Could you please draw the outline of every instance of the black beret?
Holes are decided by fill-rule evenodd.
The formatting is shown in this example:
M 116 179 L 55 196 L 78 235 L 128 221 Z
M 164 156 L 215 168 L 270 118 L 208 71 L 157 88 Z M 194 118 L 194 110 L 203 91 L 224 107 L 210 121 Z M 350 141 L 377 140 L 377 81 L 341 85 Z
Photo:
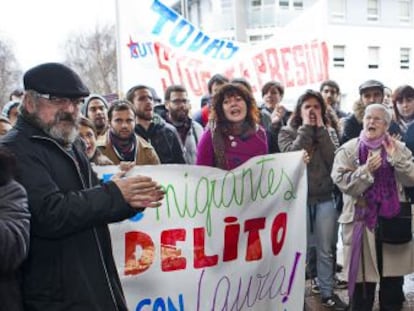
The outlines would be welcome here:
M 361 95 L 363 91 L 369 89 L 373 88 L 377 88 L 381 89 L 382 92 L 384 88 L 384 84 L 376 80 L 367 80 L 359 86 L 359 91 L 360 95 Z
M 23 81 L 25 90 L 34 90 L 42 94 L 49 94 L 55 96 L 74 98 L 89 96 L 89 90 L 81 80 L 78 74 L 68 67 L 59 63 L 45 63 L 32 68 L 24 74 Z

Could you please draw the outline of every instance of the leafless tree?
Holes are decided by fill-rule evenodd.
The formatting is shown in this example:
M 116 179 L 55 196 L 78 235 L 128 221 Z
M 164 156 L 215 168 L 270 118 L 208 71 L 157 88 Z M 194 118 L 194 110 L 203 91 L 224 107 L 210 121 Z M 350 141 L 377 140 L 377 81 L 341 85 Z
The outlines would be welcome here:
M 22 74 L 22 72 L 13 51 L 12 46 L 9 42 L 0 39 L 0 109 L 9 99 L 9 94 L 15 89 L 22 86 L 20 81 Z
M 94 31 L 87 33 L 72 34 L 64 45 L 65 63 L 79 73 L 84 81 L 92 92 L 104 95 L 117 92 L 117 76 L 116 53 L 116 34 L 114 25 L 107 25 L 101 26 L 97 25 Z

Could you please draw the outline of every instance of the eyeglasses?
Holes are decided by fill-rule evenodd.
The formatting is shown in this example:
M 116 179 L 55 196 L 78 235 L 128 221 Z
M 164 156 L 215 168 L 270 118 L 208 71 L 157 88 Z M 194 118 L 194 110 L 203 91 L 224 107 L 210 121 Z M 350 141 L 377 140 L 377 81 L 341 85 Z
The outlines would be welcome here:
M 44 94 L 36 93 L 36 97 L 46 99 L 58 105 L 63 105 L 69 103 L 71 103 L 75 105 L 80 105 L 84 103 L 85 99 L 86 98 L 79 97 L 81 98 L 71 98 L 54 96 L 49 94 Z
M 191 102 L 187 99 L 173 99 L 175 100 L 170 100 L 170 102 L 171 102 L 175 105 L 186 105 L 190 103 Z
M 378 123 L 386 121 L 382 118 L 369 116 L 365 116 L 364 119 L 369 122 L 371 121 L 375 123 Z

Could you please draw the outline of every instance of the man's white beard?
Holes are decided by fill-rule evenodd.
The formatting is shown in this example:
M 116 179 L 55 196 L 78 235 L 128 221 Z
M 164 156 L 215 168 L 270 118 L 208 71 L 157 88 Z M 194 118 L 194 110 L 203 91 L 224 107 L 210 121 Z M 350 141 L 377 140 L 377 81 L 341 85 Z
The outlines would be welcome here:
M 58 112 L 56 115 L 54 120 L 48 124 L 42 121 L 36 110 L 34 113 L 30 114 L 30 119 L 40 128 L 54 139 L 65 148 L 70 148 L 76 139 L 79 134 L 79 117 L 74 118 L 70 113 L 64 112 Z M 71 124 L 63 124 L 65 123 L 73 123 Z
M 60 124 L 56 124 L 51 127 L 50 127 L 47 132 L 51 137 L 55 139 L 65 147 L 69 147 L 73 144 L 77 137 L 79 133 L 78 128 L 79 127 L 75 125 L 71 126 L 68 130 L 68 126 L 65 126 L 65 129 L 58 125 Z

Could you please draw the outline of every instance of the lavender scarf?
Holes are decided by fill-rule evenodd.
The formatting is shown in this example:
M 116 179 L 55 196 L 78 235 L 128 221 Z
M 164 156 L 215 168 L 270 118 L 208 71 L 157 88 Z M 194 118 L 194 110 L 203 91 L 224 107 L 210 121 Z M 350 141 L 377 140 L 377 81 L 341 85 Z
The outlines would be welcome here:
M 393 167 L 387 162 L 387 153 L 382 145 L 385 135 L 375 140 L 368 140 L 362 130 L 359 139 L 359 161 L 361 165 L 365 164 L 367 160 L 369 152 L 372 150 L 380 149 L 382 160 L 381 167 L 374 172 L 374 184 L 363 194 L 361 199 L 356 202 L 355 209 L 355 222 L 353 230 L 350 264 L 348 279 L 349 283 L 348 288 L 349 297 L 352 297 L 355 287 L 362 246 L 363 232 L 365 227 L 372 231 L 376 228 L 378 214 L 379 215 L 387 218 L 391 218 L 400 212 L 400 207 L 396 181 Z

